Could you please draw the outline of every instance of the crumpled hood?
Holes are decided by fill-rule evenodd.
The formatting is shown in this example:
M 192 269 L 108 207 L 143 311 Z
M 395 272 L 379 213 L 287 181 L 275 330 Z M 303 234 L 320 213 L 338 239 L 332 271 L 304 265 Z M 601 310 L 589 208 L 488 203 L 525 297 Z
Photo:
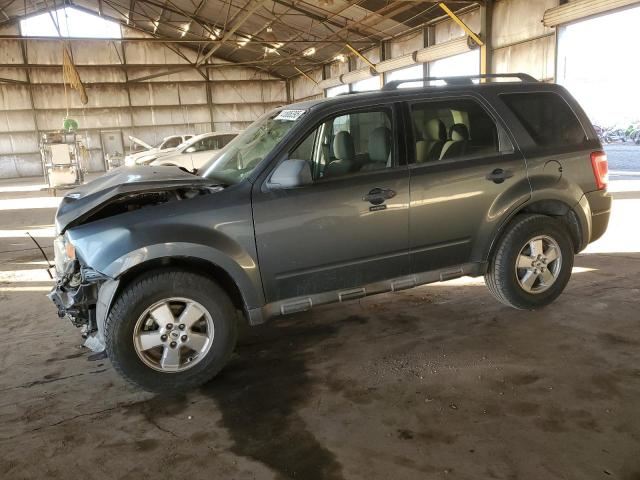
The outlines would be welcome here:
M 62 233 L 69 227 L 79 223 L 86 217 L 106 202 L 116 197 L 132 193 L 168 189 L 175 187 L 203 187 L 217 185 L 216 181 L 191 174 L 177 167 L 169 166 L 160 166 L 156 167 L 143 166 L 131 168 L 121 167 L 112 170 L 94 180 L 71 191 L 64 196 L 57 211 L 55 220 L 57 233 Z

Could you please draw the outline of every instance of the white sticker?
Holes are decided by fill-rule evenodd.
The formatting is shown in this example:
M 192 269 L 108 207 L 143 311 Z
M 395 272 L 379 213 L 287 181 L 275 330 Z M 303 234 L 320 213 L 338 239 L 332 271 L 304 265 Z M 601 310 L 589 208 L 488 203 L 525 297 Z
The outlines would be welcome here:
M 299 117 L 305 113 L 305 110 L 282 110 L 275 118 L 275 120 L 296 121 Z

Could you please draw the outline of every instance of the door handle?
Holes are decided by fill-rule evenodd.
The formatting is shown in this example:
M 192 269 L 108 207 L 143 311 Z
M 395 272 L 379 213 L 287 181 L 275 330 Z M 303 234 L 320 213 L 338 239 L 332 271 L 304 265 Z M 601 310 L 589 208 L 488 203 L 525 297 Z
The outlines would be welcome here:
M 490 173 L 486 175 L 486 179 L 492 181 L 497 184 L 503 183 L 507 179 L 513 177 L 513 172 L 499 168 L 496 168 Z
M 368 194 L 363 197 L 363 201 L 367 201 L 374 205 L 379 205 L 385 202 L 385 200 L 395 197 L 396 193 L 394 190 L 387 188 L 382 188 L 376 187 L 371 190 Z

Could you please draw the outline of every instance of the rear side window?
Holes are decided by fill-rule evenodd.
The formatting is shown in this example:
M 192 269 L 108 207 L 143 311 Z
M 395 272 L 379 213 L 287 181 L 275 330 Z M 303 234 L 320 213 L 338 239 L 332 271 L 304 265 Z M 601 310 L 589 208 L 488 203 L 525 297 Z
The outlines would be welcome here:
M 577 117 L 563 98 L 558 94 L 551 92 L 531 92 L 529 93 L 517 93 L 501 94 L 500 97 L 513 112 L 536 143 L 542 147 L 557 147 L 582 144 L 587 141 L 585 133 Z
M 500 151 L 500 141 L 497 125 L 481 105 L 471 99 L 452 99 L 454 100 L 436 101 L 411 105 L 411 115 L 416 142 L 415 147 L 415 162 L 419 163 L 475 157 L 490 156 Z

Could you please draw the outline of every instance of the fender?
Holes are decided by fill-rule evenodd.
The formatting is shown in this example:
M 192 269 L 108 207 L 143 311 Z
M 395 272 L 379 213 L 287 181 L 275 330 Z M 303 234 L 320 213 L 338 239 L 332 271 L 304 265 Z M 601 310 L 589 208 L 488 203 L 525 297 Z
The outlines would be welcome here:
M 116 295 L 120 282 L 121 277 L 133 268 L 153 260 L 165 258 L 192 257 L 207 261 L 225 270 L 234 281 L 239 289 L 246 307 L 247 312 L 253 312 L 252 318 L 264 303 L 261 288 L 257 288 L 252 282 L 251 276 L 257 268 L 252 260 L 243 265 L 238 264 L 224 253 L 207 246 L 183 242 L 157 244 L 135 250 L 120 257 L 107 266 L 104 273 L 112 278 L 104 282 L 98 291 L 98 296 L 96 304 L 96 323 L 98 330 L 97 339 L 104 347 L 104 325 Z
M 170 242 L 151 245 L 134 250 L 125 254 L 111 262 L 102 272 L 110 277 L 115 279 L 119 278 L 129 270 L 152 260 L 167 258 L 190 257 L 204 260 L 224 270 L 234 281 L 239 289 L 247 309 L 261 307 L 264 303 L 257 264 L 247 255 L 232 257 L 221 251 L 206 245 L 184 242 Z
M 574 215 L 581 240 L 578 250 L 582 250 L 588 242 L 591 234 L 591 213 L 589 204 L 580 188 L 562 179 L 549 182 L 542 178 L 538 178 L 532 184 L 533 190 L 529 199 L 504 217 L 499 226 L 494 232 L 489 241 L 483 247 L 482 259 L 486 262 L 489 258 L 504 230 L 515 216 L 536 204 L 541 205 L 559 202 L 564 206 L 563 211 L 548 211 L 543 208 L 540 212 L 559 216 L 570 214 Z

